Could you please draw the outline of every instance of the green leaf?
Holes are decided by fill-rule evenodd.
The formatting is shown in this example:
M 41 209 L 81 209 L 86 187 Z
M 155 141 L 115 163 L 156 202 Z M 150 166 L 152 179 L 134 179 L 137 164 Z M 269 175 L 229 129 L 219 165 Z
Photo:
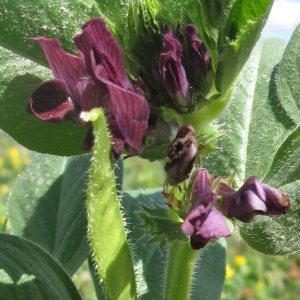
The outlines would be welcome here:
M 253 51 L 249 60 L 243 69 L 235 85 L 233 95 L 227 108 L 217 120 L 218 124 L 223 125 L 228 134 L 220 139 L 218 145 L 223 152 L 213 153 L 207 158 L 203 158 L 203 163 L 214 176 L 229 176 L 235 173 L 235 186 L 239 187 L 244 183 L 246 179 L 252 176 L 256 176 L 262 179 L 268 173 L 274 154 L 294 126 L 293 122 L 286 115 L 280 103 L 277 93 L 276 78 L 278 71 L 278 65 L 286 44 L 282 39 L 274 38 L 259 42 Z
M 154 190 L 137 190 L 122 194 L 122 205 L 124 209 L 128 233 L 128 240 L 130 240 L 131 249 L 133 256 L 137 281 L 137 292 L 140 300 L 162 299 L 162 297 L 166 258 L 166 248 L 161 249 L 158 243 L 146 244 L 149 240 L 149 236 L 145 236 L 145 232 L 141 227 L 141 220 L 137 214 L 141 209 L 141 204 L 148 205 L 154 202 L 159 204 L 165 210 L 165 200 L 160 191 Z
M 0 84 L 0 128 L 11 136 L 19 143 L 28 149 L 44 153 L 66 156 L 76 155 L 84 153 L 81 148 L 87 131 L 86 126 L 68 123 L 54 124 L 42 121 L 35 116 L 27 113 L 26 109 L 33 91 L 43 82 L 51 78 L 50 71 L 4 49 L 0 48 L 0 75 L 1 79 Z M 29 74 L 33 72 L 35 75 Z
M 74 274 L 83 262 L 88 257 L 89 251 L 87 240 L 86 228 L 85 193 L 87 177 L 87 170 L 89 166 L 89 156 L 80 156 L 73 159 L 39 154 L 37 154 L 26 170 L 17 181 L 9 197 L 8 214 L 12 233 L 34 241 L 52 254 L 66 269 L 70 274 Z
M 153 202 L 151 208 L 145 205 L 141 205 L 142 210 L 138 212 L 139 215 L 143 221 L 143 222 L 140 226 L 145 229 L 146 233 L 155 236 L 147 243 L 156 242 L 160 242 L 162 246 L 166 241 L 181 240 L 187 241 L 188 239 L 186 235 L 181 231 L 180 227 L 182 223 L 174 220 L 170 219 L 167 207 L 164 204 L 164 208 L 155 202 Z
M 300 93 L 299 89 L 300 81 L 300 57 L 299 53 L 300 31 L 300 24 L 294 32 L 287 46 L 282 59 L 279 70 L 278 75 L 278 92 L 280 96 L 282 104 L 284 108 L 295 123 L 300 124 Z
M 216 87 L 219 92 L 225 92 L 232 84 L 248 59 L 252 50 L 260 36 L 260 34 L 266 22 L 274 0 L 262 0 L 258 1 L 246 0 L 241 0 L 237 1 L 234 1 L 228 13 L 224 24 L 219 32 L 218 47 L 218 56 L 219 60 L 216 77 Z
M 69 52 L 75 53 L 75 49 L 73 43 L 72 38 L 75 34 L 80 29 L 81 25 L 93 17 L 99 16 L 99 12 L 94 8 L 94 1 L 89 0 L 85 1 L 77 1 L 55 0 L 50 2 L 45 0 L 19 1 L 4 0 L 1 2 L 0 13 L 1 17 L 0 22 L 0 28 L 2 28 L 0 35 L 0 46 L 9 49 L 22 56 L 30 59 L 40 64 L 47 66 L 48 64 L 41 48 L 36 42 L 27 40 L 28 38 L 38 36 L 55 37 L 59 38 L 63 49 Z
M 82 299 L 71 279 L 57 261 L 41 248 L 35 244 L 29 241 L 19 237 L 5 234 L 0 234 L 0 287 L 2 295 L 2 299 L 58 299 L 71 300 Z
M 132 259 L 128 244 L 117 194 L 110 140 L 105 119 L 104 114 L 100 109 L 93 109 L 90 113 L 86 113 L 86 118 L 93 122 L 95 139 L 94 143 L 92 163 L 90 171 L 87 193 L 87 208 L 89 237 L 94 259 L 99 276 L 100 276 L 107 299 L 136 299 L 136 285 Z
M 194 272 L 191 291 L 191 300 L 198 300 L 201 294 L 201 300 L 205 300 L 220 299 L 223 288 L 226 272 L 226 241 L 223 237 L 215 242 L 207 245 L 200 253 L 196 262 L 195 266 L 195 270 L 199 270 L 196 272 Z

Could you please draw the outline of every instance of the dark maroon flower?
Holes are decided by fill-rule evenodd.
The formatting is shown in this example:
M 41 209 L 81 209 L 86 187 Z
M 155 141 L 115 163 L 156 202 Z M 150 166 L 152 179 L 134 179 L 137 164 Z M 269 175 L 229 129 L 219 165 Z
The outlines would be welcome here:
M 204 247 L 208 243 L 210 239 L 216 239 L 222 237 L 229 237 L 231 234 L 225 219 L 221 212 L 215 207 L 217 201 L 217 197 L 211 190 L 211 184 L 212 178 L 206 169 L 200 168 L 194 172 L 192 180 L 193 180 L 191 191 L 191 201 L 192 207 L 181 228 L 184 233 L 190 236 L 190 241 L 192 248 L 196 250 Z
M 103 107 L 113 136 L 113 144 L 115 155 L 119 155 L 123 152 L 124 143 L 135 153 L 140 150 L 144 134 L 147 128 L 147 122 L 150 111 L 146 99 L 136 91 L 130 79 L 126 76 L 120 47 L 115 39 L 107 29 L 102 19 L 92 19 L 83 25 L 83 33 L 73 38 L 80 57 L 66 53 L 60 47 L 58 39 L 47 39 L 43 37 L 39 37 L 32 39 L 39 42 L 43 49 L 55 79 L 42 84 L 32 95 L 29 106 L 29 110 L 42 120 L 57 123 L 62 121 L 81 122 L 79 115 L 81 111 L 88 111 L 95 107 Z M 88 148 L 92 143 L 91 125 L 87 123 L 89 130 L 84 143 Z
M 250 177 L 237 192 L 223 183 L 220 183 L 216 193 L 224 198 L 220 207 L 220 208 L 223 213 L 230 218 L 235 218 L 243 222 L 250 222 L 256 214 L 274 217 L 287 213 L 290 207 L 290 201 L 288 197 L 278 190 L 266 184 L 260 182 L 257 177 Z
M 184 69 L 181 63 L 180 57 L 182 53 L 182 48 L 181 44 L 177 39 L 173 37 L 171 32 L 170 32 L 164 36 L 164 51 L 160 54 L 159 61 L 159 72 L 164 86 L 176 105 L 180 107 L 189 107 L 190 105 L 191 96 L 189 90 L 189 85 L 186 78 L 186 74 Z
M 197 37 L 198 33 L 198 28 L 194 25 L 190 24 L 184 26 L 184 30 L 187 41 L 189 51 L 189 55 L 190 67 L 195 73 L 199 69 L 202 73 L 203 77 L 207 77 L 206 76 L 208 72 L 211 68 L 211 61 L 210 56 L 204 44 L 204 42 Z
M 193 165 L 196 158 L 198 152 L 197 143 L 195 136 L 195 131 L 191 125 L 183 125 L 179 130 L 175 138 L 168 148 L 168 156 L 170 160 L 166 165 L 165 169 L 167 173 L 167 178 L 168 182 L 172 185 L 176 185 L 188 178 L 193 168 Z

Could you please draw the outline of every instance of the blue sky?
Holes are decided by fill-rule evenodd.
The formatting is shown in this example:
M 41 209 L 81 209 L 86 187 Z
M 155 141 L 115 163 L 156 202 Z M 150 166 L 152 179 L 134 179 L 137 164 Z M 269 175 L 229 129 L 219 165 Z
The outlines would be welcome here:
M 272 37 L 279 37 L 284 39 L 288 41 L 297 25 L 300 23 L 300 0 L 275 0 L 274 4 L 271 11 L 268 21 L 262 33 L 263 38 Z M 258 1 L 254 0 L 252 1 Z

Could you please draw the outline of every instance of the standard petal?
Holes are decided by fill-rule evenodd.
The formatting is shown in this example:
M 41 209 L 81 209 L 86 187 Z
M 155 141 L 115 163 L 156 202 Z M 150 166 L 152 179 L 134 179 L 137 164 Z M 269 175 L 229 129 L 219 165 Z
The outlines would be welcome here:
M 99 18 L 97 18 L 89 21 L 83 25 L 83 33 L 74 37 L 74 41 L 78 51 L 82 57 L 84 57 L 87 66 L 90 74 L 93 74 L 93 70 L 96 64 L 100 64 L 104 67 L 107 75 L 110 81 L 120 86 L 124 87 L 125 83 L 125 70 L 121 50 L 116 40 L 112 35 L 107 29 L 104 20 Z
M 29 105 L 28 109 L 39 118 L 42 120 L 55 123 L 60 123 L 66 116 L 68 114 L 70 119 L 76 119 L 79 113 L 76 110 L 72 101 L 71 96 L 67 87 L 64 81 L 55 79 L 44 83 L 35 90 L 31 96 Z
M 214 239 L 222 237 L 227 237 L 231 235 L 231 234 L 224 217 L 214 206 L 217 200 L 217 196 L 213 193 L 209 193 L 202 197 L 200 203 L 192 209 L 181 226 L 182 231 L 186 234 L 190 236 L 191 245 L 193 249 L 199 249 L 204 247 L 208 243 L 210 239 Z
M 82 93 L 85 88 L 86 83 L 84 78 L 87 78 L 87 74 L 84 62 L 81 58 L 67 53 L 61 49 L 58 39 L 48 39 L 43 37 L 30 38 L 36 41 L 41 45 L 43 49 L 55 79 L 63 80 L 68 88 L 74 103 L 79 104 L 79 100 Z
M 197 234 L 201 234 L 203 238 L 210 239 L 218 238 L 223 237 L 227 237 L 231 235 L 231 233 L 228 226 L 226 221 L 223 215 L 219 210 L 214 207 L 212 207 L 212 209 L 203 223 L 201 228 L 200 229 L 197 233 Z
M 128 144 L 134 151 L 139 152 L 141 148 L 144 135 L 147 129 L 148 123 L 148 119 L 150 112 L 149 106 L 145 98 L 131 91 L 122 88 L 102 78 L 101 81 L 106 84 L 109 91 L 110 101 L 111 99 L 114 111 L 114 116 L 118 124 L 119 128 L 125 139 Z

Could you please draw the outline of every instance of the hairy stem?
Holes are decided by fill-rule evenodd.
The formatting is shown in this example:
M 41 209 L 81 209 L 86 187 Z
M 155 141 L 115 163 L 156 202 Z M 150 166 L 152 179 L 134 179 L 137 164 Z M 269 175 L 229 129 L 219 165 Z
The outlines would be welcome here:
M 191 287 L 193 271 L 196 259 L 199 252 L 192 249 L 189 243 L 183 241 L 173 240 L 169 245 L 169 249 L 167 265 L 166 276 L 164 290 L 164 300 L 189 300 Z

